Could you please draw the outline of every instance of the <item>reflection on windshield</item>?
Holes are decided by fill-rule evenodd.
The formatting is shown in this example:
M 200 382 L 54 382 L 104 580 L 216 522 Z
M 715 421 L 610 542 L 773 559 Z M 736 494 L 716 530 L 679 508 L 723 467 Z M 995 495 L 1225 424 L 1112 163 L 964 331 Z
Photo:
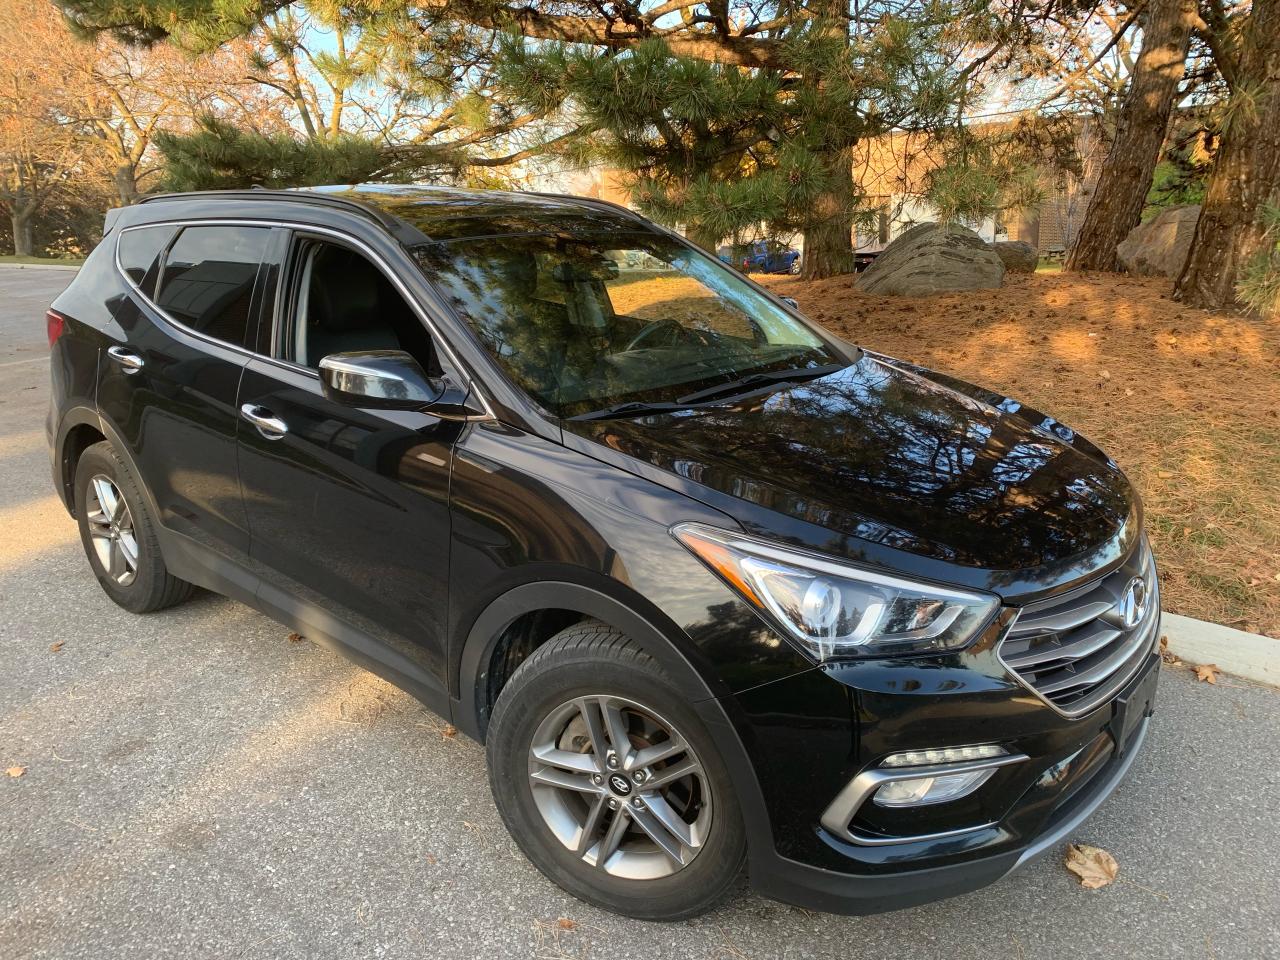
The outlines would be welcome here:
M 723 266 L 675 240 L 646 232 L 624 237 L 612 232 L 607 236 L 542 234 L 464 239 L 421 246 L 414 251 L 424 269 L 514 381 L 550 411 L 565 417 L 629 402 L 663 402 L 756 373 L 843 363 L 814 332 Z

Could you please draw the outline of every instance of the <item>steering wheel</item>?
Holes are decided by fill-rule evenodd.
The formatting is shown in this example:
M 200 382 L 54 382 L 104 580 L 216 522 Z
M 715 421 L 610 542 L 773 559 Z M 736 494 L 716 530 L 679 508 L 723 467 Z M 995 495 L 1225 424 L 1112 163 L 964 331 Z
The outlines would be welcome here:
M 649 340 L 665 330 L 671 335 L 669 343 L 673 344 L 682 342 L 693 343 L 710 346 L 714 339 L 704 330 L 686 327 L 677 320 L 670 318 L 664 318 L 649 322 L 633 336 L 620 352 L 625 352 L 641 348 Z
M 671 318 L 661 318 L 648 323 L 626 343 L 621 352 L 626 352 L 641 348 L 648 341 L 664 330 L 673 335 L 672 340 L 684 333 L 683 326 Z

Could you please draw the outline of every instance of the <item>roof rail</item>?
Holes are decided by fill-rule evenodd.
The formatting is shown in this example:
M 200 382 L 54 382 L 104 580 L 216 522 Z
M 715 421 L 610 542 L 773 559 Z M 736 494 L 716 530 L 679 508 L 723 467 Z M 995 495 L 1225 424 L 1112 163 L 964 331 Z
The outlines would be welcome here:
M 340 209 L 361 215 L 385 228 L 404 244 L 413 245 L 427 242 L 428 238 L 419 230 L 401 219 L 391 215 L 373 205 L 351 198 L 310 191 L 305 188 L 291 189 L 269 189 L 256 186 L 246 190 L 221 190 L 151 194 L 141 197 L 138 203 L 214 199 L 259 201 L 268 200 L 284 200 Z
M 644 217 L 633 210 L 621 204 L 602 199 L 577 195 L 542 191 L 516 191 L 518 192 L 592 207 L 622 214 L 630 219 L 639 221 L 646 226 L 650 225 Z

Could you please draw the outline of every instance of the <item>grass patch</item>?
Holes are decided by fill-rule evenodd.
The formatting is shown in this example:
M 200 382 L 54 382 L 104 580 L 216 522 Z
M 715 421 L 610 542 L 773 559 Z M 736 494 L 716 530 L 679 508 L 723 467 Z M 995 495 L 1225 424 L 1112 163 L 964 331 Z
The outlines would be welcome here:
M 55 258 L 30 256 L 0 255 L 0 265 L 8 264 L 17 265 L 48 265 L 71 266 L 79 267 L 85 262 L 85 258 Z

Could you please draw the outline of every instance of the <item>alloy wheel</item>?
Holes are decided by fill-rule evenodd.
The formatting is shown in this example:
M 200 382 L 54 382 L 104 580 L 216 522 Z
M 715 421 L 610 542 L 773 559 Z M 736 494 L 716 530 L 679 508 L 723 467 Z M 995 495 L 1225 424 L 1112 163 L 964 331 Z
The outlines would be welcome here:
M 534 732 L 529 753 L 529 775 L 534 800 L 548 828 L 564 846 L 589 865 L 613 876 L 630 879 L 654 879 L 671 875 L 687 866 L 704 846 L 711 825 L 712 798 L 705 770 L 689 743 L 674 726 L 654 711 L 633 701 L 607 694 L 574 698 L 551 711 Z
M 122 586 L 129 586 L 136 578 L 138 567 L 138 547 L 132 515 L 124 498 L 114 481 L 105 475 L 99 474 L 91 478 L 86 493 L 86 519 L 92 545 L 102 567 L 113 580 Z

